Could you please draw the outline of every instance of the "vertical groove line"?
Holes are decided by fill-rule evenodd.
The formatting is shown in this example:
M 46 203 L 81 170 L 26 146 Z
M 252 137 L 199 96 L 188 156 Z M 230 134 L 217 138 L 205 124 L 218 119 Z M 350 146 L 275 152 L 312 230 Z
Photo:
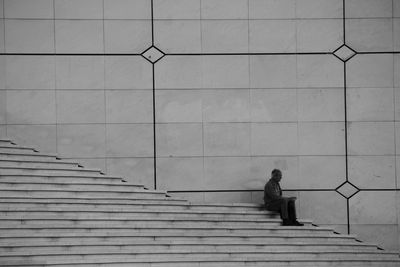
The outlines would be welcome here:
M 343 89 L 344 93 L 344 126 L 345 134 L 344 132 L 345 138 L 345 169 L 346 181 L 350 180 L 349 179 L 348 158 L 348 127 L 347 108 L 347 73 L 346 62 L 344 62 L 344 85 Z
M 155 64 L 152 64 L 152 72 L 153 100 L 153 154 L 154 182 L 154 188 L 156 191 L 157 187 L 157 160 L 156 155 L 157 157 L 156 150 L 157 152 L 156 147 L 156 101 L 155 96 L 156 98 L 155 91 L 156 90 L 155 83 Z
M 346 25 L 345 10 L 345 0 L 343 0 L 342 8 L 343 10 L 343 20 L 342 18 L 343 23 L 342 28 L 343 26 L 343 43 L 346 44 Z
M 58 106 L 58 102 L 57 95 L 58 91 L 57 84 L 57 59 L 56 40 L 56 20 L 55 16 L 56 16 L 55 4 L 55 0 L 53 0 L 53 24 L 54 30 L 53 28 L 54 40 L 54 75 L 55 101 L 55 120 L 56 118 L 55 125 L 55 149 L 57 156 L 58 154 Z
M 350 210 L 349 199 L 346 199 L 347 203 L 347 233 L 349 234 L 351 233 L 350 220 Z
M 8 105 L 7 102 L 8 97 L 7 82 L 7 74 L 6 76 L 7 70 L 7 56 L 4 56 L 4 62 L 3 60 L 4 68 L 0 71 L 4 71 L 3 76 L 4 74 L 4 78 L 5 106 L 5 112 L 4 116 L 5 124 L 5 135 L 7 138 L 8 134 L 8 122 L 7 109 Z M 4 53 L 6 53 L 6 25 L 5 12 L 4 1 L 1 2 L 1 3 L 3 10 L 2 14 L 3 16 L 3 31 L 4 37 L 3 41 Z
M 154 46 L 154 0 L 149 1 L 151 2 L 151 25 L 152 41 L 152 46 Z

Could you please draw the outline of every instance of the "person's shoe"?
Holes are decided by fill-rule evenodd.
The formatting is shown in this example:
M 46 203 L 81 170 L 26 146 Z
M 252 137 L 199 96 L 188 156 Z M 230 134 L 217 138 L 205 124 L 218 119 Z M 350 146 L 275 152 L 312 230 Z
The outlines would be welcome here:
M 294 226 L 304 226 L 304 224 L 299 222 L 296 220 L 291 224 Z
M 292 225 L 291 221 L 287 219 L 283 219 L 282 224 L 282 226 L 292 226 Z

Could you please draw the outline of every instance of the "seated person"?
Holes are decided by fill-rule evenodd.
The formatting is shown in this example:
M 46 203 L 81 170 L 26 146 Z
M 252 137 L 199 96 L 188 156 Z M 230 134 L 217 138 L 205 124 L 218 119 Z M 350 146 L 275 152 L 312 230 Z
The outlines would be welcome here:
M 283 221 L 282 225 L 287 226 L 303 226 L 304 224 L 298 222 L 296 218 L 295 197 L 282 197 L 282 191 L 279 183 L 282 178 L 282 172 L 275 168 L 272 172 L 272 176 L 266 184 L 264 188 L 264 200 L 266 209 L 270 211 L 279 211 Z

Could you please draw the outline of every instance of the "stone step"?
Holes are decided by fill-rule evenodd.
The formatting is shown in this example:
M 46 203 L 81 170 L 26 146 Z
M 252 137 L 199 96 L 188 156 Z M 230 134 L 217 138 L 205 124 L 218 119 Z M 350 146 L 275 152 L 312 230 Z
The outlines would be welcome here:
M 246 218 L 269 218 L 273 217 L 278 218 L 279 214 L 275 212 L 267 211 L 268 212 L 260 211 L 245 211 L 247 210 L 237 211 L 221 210 L 217 209 L 208 211 L 201 211 L 189 209 L 178 209 L 173 206 L 169 209 L 162 207 L 155 206 L 151 209 L 140 207 L 139 208 L 127 206 L 128 207 L 108 206 L 98 206 L 94 208 L 85 206 L 76 207 L 76 206 L 65 205 L 61 207 L 59 205 L 49 206 L 44 206 L 32 203 L 23 205 L 18 205 L 12 204 L 2 205 L 0 202 L 0 214 L 5 215 L 11 215 L 28 216 L 31 214 L 45 214 L 58 215 L 82 213 L 91 214 L 107 214 L 107 216 L 112 216 L 120 214 L 123 215 L 131 215 L 136 214 L 139 216 L 145 216 L 151 214 L 155 214 L 160 216 L 169 215 L 177 216 L 180 215 L 210 215 L 225 216 L 229 217 L 234 216 L 238 216 Z
M 48 220 L 58 219 L 73 220 L 80 219 L 78 220 L 105 219 L 115 219 L 142 220 L 161 219 L 176 220 L 185 218 L 186 219 L 202 219 L 212 221 L 217 220 L 228 221 L 232 220 L 246 222 L 276 222 L 281 223 L 281 219 L 276 216 L 269 216 L 262 214 L 243 214 L 238 213 L 234 214 L 222 213 L 215 212 L 211 213 L 183 211 L 139 211 L 135 212 L 119 211 L 110 211 L 106 212 L 96 211 L 22 211 L 16 211 L 9 209 L 11 210 L 0 210 L 0 221 L 4 219 L 26 220 L 28 219 L 37 220 L 41 219 Z M 307 220 L 300 220 L 305 224 L 311 224 L 311 221 Z
M 87 242 L 83 244 L 75 242 L 62 243 L 58 242 L 38 242 L 32 245 L 26 244 L 18 244 L 13 246 L 0 244 L 0 254 L 5 253 L 10 255 L 14 254 L 35 255 L 35 254 L 78 253 L 83 251 L 91 253 L 103 251 L 108 252 L 128 249 L 132 251 L 139 252 L 175 250 L 175 249 L 191 251 L 202 251 L 206 250 L 219 251 L 306 251 L 331 251 L 344 250 L 349 251 L 380 252 L 385 253 L 384 251 L 378 250 L 376 246 L 368 244 L 361 244 L 319 243 L 311 242 L 307 243 L 296 242 L 290 243 L 279 242 L 272 244 L 271 243 L 249 242 L 244 240 L 226 243 L 208 242 L 186 242 L 179 240 L 172 242 L 147 241 L 135 242 L 129 242 L 123 241 L 107 242 L 100 241 L 96 242 Z
M 14 148 L 12 147 L 17 147 L 17 144 L 13 142 L 10 140 L 0 140 L 0 147 L 9 147 Z
M 0 157 L 0 168 L 6 167 L 23 168 L 35 168 L 56 169 L 66 169 L 64 168 L 73 169 L 78 169 L 83 168 L 82 166 L 77 163 L 59 160 L 54 160 L 46 161 L 42 160 L 38 161 L 37 160 L 7 159 L 1 159 Z
M 108 218 L 104 217 L 90 218 L 81 218 L 75 215 L 70 217 L 52 216 L 33 218 L 30 216 L 25 218 L 9 216 L 0 217 L 0 229 L 9 229 L 13 228 L 17 229 L 32 228 L 63 228 L 67 227 L 74 228 L 82 228 L 82 227 L 106 229 L 107 228 L 147 228 L 188 228 L 188 229 L 209 227 L 218 229 L 221 228 L 248 229 L 261 230 L 265 229 L 266 231 L 270 229 L 274 230 L 281 225 L 281 219 L 253 219 L 252 221 L 240 219 L 197 218 L 189 217 L 178 218 L 170 217 L 139 218 L 117 217 Z M 318 231 L 332 231 L 328 228 L 305 228 L 303 231 L 311 232 Z M 284 228 L 278 228 L 284 230 Z
M 54 176 L 32 175 L 0 175 L 0 181 L 5 183 L 9 182 L 16 183 L 56 183 L 79 184 L 109 184 L 111 183 L 120 185 L 124 182 L 123 178 L 103 175 L 99 174 L 100 175 L 86 176 L 81 176 L 77 175 L 71 176 Z
M 30 147 L 16 146 L 11 146 L 11 147 L 6 145 L 0 144 L 0 152 L 3 153 L 17 153 L 32 154 L 39 153 L 39 151 L 35 149 Z
M 70 183 L 56 183 L 52 182 L 44 183 L 33 183 L 11 182 L 4 182 L 0 180 L 0 190 L 16 189 L 25 190 L 41 190 L 74 191 L 78 192 L 93 191 L 105 191 L 112 192 L 116 191 L 123 192 L 129 192 L 144 191 L 144 185 L 139 185 L 123 184 L 122 182 L 119 184 L 93 184 L 95 183 L 90 184 L 76 183 L 78 184 Z
M 211 261 L 229 261 L 234 260 L 246 262 L 249 261 L 292 261 L 328 260 L 335 261 L 341 260 L 354 261 L 373 261 L 377 262 L 382 261 L 396 261 L 400 264 L 397 258 L 390 254 L 349 253 L 333 252 L 329 253 L 325 252 L 320 253 L 316 252 L 309 253 L 303 252 L 290 252 L 286 253 L 274 252 L 236 252 L 232 253 L 220 252 L 199 253 L 193 252 L 182 252 L 156 253 L 151 252 L 145 253 L 139 253 L 135 254 L 129 253 L 99 254 L 61 255 L 48 255 L 28 256 L 24 257 L 20 256 L 0 256 L 0 262 L 9 264 L 16 260 L 19 262 L 24 259 L 29 262 L 34 263 L 46 263 L 46 267 L 48 264 L 81 263 L 98 263 L 105 264 L 119 262 L 125 263 L 136 262 L 146 262 L 151 263 L 162 262 L 189 261 L 204 262 Z
M 45 197 L 54 198 L 74 198 L 78 197 L 85 198 L 108 199 L 109 198 L 121 199 L 150 198 L 158 198 L 158 199 L 166 197 L 166 193 L 161 191 L 145 190 L 138 189 L 134 191 L 116 191 L 118 190 L 110 191 L 103 191 L 99 190 L 93 191 L 81 191 L 48 189 L 49 190 L 35 190 L 13 189 L 4 189 L 0 188 L 0 193 L 2 198 L 7 197 L 19 197 L 41 198 Z
M 0 159 L 8 160 L 25 160 L 30 161 L 28 160 L 37 161 L 50 161 L 54 162 L 61 161 L 68 161 L 64 159 L 61 159 L 55 155 L 51 154 L 38 153 L 33 153 L 27 154 L 20 151 L 16 152 L 4 152 L 0 151 Z
M 227 231 L 215 230 L 209 233 L 206 229 L 200 230 L 165 229 L 164 231 L 156 230 L 141 231 L 135 230 L 126 231 L 122 230 L 104 231 L 105 230 L 79 231 L 61 232 L 61 230 L 56 231 L 36 230 L 27 231 L 26 229 L 19 232 L 14 230 L 10 232 L 1 231 L 4 235 L 0 238 L 0 246 L 8 247 L 23 246 L 35 246 L 43 244 L 54 246 L 61 245 L 66 245 L 109 244 L 139 244 L 145 242 L 152 242 L 174 244 L 220 244 L 224 245 L 234 243 L 252 243 L 260 245 L 270 244 L 273 245 L 298 243 L 299 244 L 318 244 L 322 245 L 326 244 L 349 245 L 353 246 L 364 245 L 375 246 L 372 244 L 359 243 L 353 236 L 330 234 L 315 234 L 311 235 L 304 233 L 301 234 L 295 231 L 284 233 L 277 232 L 273 233 L 268 233 L 257 231 L 254 233 L 250 230 L 246 232 L 242 231 Z
M 54 169 L 50 168 L 32 167 L 4 167 L 0 168 L 0 175 L 26 175 L 37 174 L 46 176 L 53 175 L 57 175 L 55 176 L 61 175 L 65 176 L 66 175 L 86 175 L 101 174 L 101 171 L 94 169 L 83 168 L 71 169 L 66 168 L 60 169 L 62 168 Z
M 320 246 L 316 245 L 284 246 L 263 245 L 255 244 L 251 245 L 235 244 L 225 244 L 219 245 L 211 244 L 207 245 L 203 244 L 184 244 L 180 245 L 174 244 L 140 243 L 138 244 L 120 245 L 64 246 L 42 246 L 0 247 L 0 255 L 15 256 L 19 256 L 23 257 L 28 256 L 51 255 L 81 255 L 100 254 L 104 255 L 115 254 L 147 254 L 151 251 L 151 254 L 178 253 L 212 253 L 216 252 L 221 253 L 277 253 L 281 254 L 296 253 L 300 253 L 311 254 L 315 253 L 334 254 L 351 254 L 364 255 L 388 256 L 392 257 L 396 255 L 396 252 L 383 251 L 370 247 L 344 245 Z
M 103 264 L 101 263 L 74 263 L 52 264 L 34 263 L 28 260 L 20 261 L 16 260 L 11 263 L 9 262 L 5 263 L 1 266 L 28 266 L 35 267 L 39 266 L 54 267 L 109 267 L 107 266 L 114 267 L 241 267 L 245 266 L 252 267 L 294 267 L 292 266 L 301 267 L 309 267 L 313 266 L 322 267 L 382 267 L 398 267 L 398 263 L 388 260 L 375 261 L 365 260 L 298 260 L 294 261 L 288 260 L 265 260 L 267 259 L 259 260 L 245 260 L 245 261 L 237 259 L 216 260 L 210 259 L 206 261 L 197 262 L 195 258 L 189 260 L 176 258 L 175 260 L 171 261 L 143 262 L 145 261 L 127 262 L 108 262 Z

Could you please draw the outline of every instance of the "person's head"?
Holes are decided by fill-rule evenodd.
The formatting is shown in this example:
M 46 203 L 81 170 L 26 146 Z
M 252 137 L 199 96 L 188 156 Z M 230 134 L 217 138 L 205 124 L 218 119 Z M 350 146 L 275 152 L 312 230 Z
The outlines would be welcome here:
M 274 169 L 271 174 L 271 178 L 277 182 L 281 182 L 280 181 L 282 178 L 282 172 L 278 169 Z

